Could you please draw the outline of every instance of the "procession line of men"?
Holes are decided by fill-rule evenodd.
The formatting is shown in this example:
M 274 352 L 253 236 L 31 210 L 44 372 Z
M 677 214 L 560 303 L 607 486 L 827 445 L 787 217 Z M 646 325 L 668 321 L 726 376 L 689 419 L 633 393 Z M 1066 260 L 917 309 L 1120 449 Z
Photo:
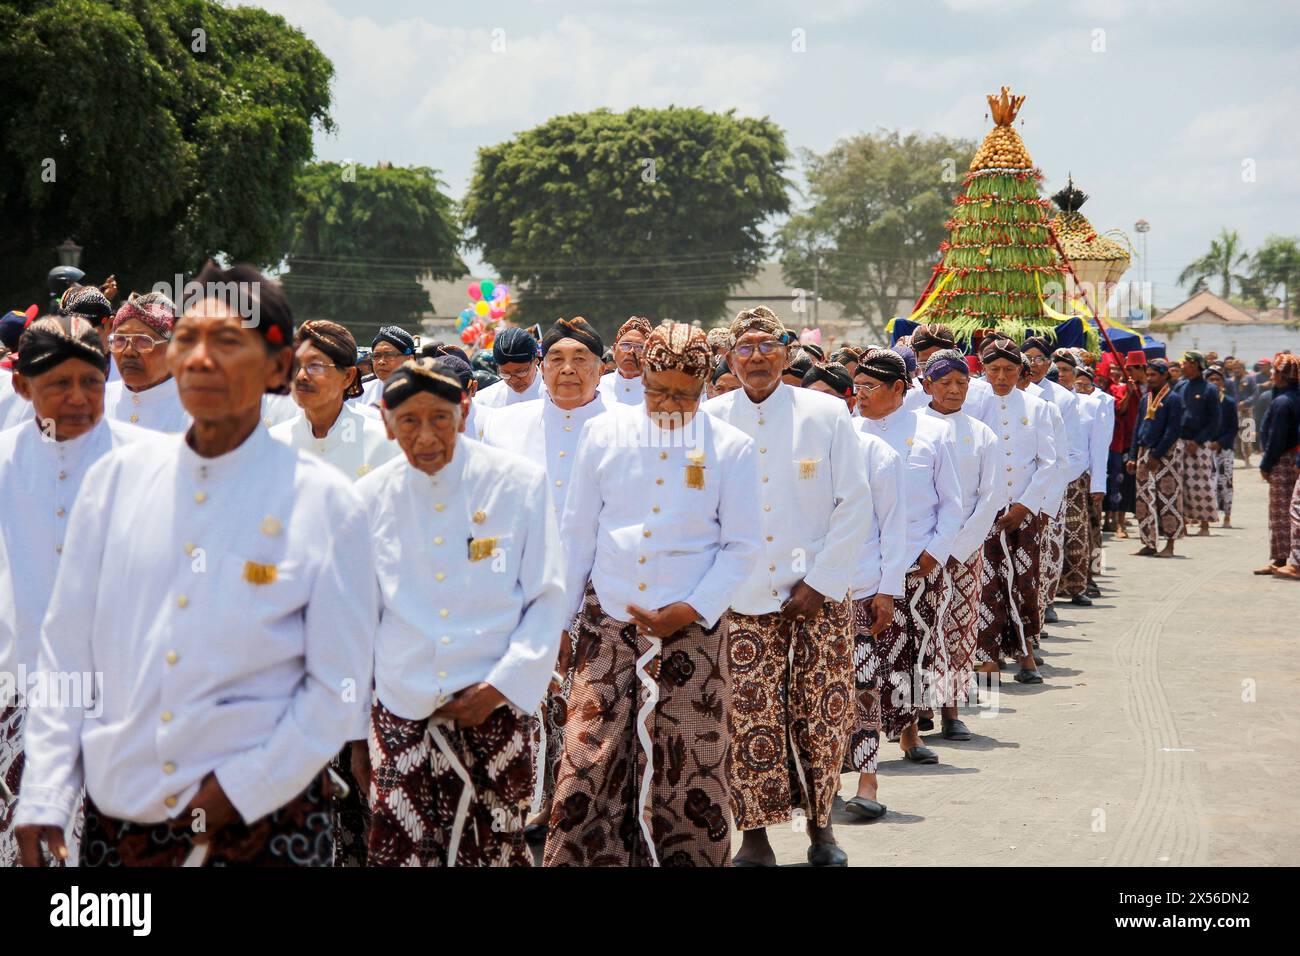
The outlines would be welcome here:
M 943 741 L 971 739 L 960 713 L 1012 658 L 1019 683 L 1042 683 L 1036 651 L 1058 584 L 1074 603 L 1089 604 L 1116 414 L 1085 361 L 1040 339 L 984 341 L 978 380 L 945 326 L 920 326 L 906 347 L 792 356 L 792 336 L 766 307 L 739 312 L 724 336 L 634 316 L 619 330 L 606 376 L 602 338 L 585 319 L 559 320 L 540 340 L 511 329 L 493 347 L 504 380 L 481 393 L 463 354 L 385 326 L 372 343 L 377 386 L 358 383 L 356 341 L 343 325 L 314 320 L 297 327 L 279 286 L 248 266 L 206 267 L 200 286 L 246 291 L 256 322 L 213 293 L 178 315 L 164 298 L 131 298 L 115 314 L 99 290 L 70 289 L 59 315 L 32 322 L 20 338 L 13 388 L 32 405 L 28 420 L 0 434 L 0 494 L 25 503 L 0 533 L 0 666 L 23 675 L 0 717 L 0 775 L 6 787 L 0 862 L 106 865 L 530 865 L 537 840 L 546 865 L 774 866 L 768 830 L 802 816 L 813 865 L 846 865 L 830 819 L 843 771 L 859 774 L 847 812 L 865 821 L 885 814 L 877 772 L 881 730 L 909 762 L 939 762 L 921 736 L 939 711 Z M 1219 433 L 1217 395 L 1191 355 L 1179 390 L 1153 360 L 1129 456 L 1144 550 L 1182 533 L 1186 493 L 1203 494 L 1204 466 L 1181 467 Z M 268 396 L 289 393 L 297 413 L 267 428 Z M 123 373 L 111 417 L 104 412 L 110 352 Z M 719 360 L 738 387 L 701 401 L 720 381 Z M 66 675 L 92 675 L 86 694 L 70 696 Z

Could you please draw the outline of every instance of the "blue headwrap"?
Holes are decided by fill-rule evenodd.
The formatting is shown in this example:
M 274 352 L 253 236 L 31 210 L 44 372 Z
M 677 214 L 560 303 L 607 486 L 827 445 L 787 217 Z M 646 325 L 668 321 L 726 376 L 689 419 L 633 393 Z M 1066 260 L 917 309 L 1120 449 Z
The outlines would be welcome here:
M 936 381 L 953 372 L 957 372 L 969 376 L 969 369 L 962 354 L 954 349 L 945 349 L 935 352 L 929 359 L 925 367 L 924 374 L 929 381 Z
M 528 363 L 534 361 L 540 353 L 540 343 L 526 329 L 511 327 L 501 331 L 494 339 L 492 351 L 498 366 L 511 363 Z
M 895 345 L 890 350 L 902 358 L 909 378 L 915 375 L 917 367 L 917 361 L 916 354 L 910 347 L 902 345 Z
M 400 327 L 393 325 L 381 327 L 372 342 L 372 348 L 380 342 L 385 341 L 391 344 L 403 355 L 413 355 L 415 348 L 415 342 L 412 335 Z

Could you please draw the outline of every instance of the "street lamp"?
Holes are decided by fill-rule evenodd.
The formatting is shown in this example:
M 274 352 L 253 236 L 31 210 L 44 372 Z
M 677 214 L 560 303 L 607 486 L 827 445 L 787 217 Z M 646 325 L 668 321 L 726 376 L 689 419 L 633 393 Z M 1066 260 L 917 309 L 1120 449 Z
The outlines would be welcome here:
M 79 267 L 81 255 L 84 249 L 74 242 L 71 238 L 68 238 L 56 248 L 59 258 L 60 265 L 65 266 L 69 266 L 75 268 Z
M 1150 229 L 1150 223 L 1142 217 L 1135 224 L 1134 229 L 1141 236 L 1142 246 L 1142 262 L 1141 279 L 1144 292 L 1147 290 L 1147 240 L 1146 236 Z M 1149 315 L 1151 303 L 1147 302 Z

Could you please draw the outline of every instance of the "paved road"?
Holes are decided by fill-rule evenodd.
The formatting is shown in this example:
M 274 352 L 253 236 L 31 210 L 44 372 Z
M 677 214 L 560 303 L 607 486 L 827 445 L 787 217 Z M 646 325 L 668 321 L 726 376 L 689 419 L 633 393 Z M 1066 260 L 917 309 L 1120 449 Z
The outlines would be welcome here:
M 837 834 L 853 865 L 1300 865 L 1300 668 L 1300 584 L 1252 576 L 1249 571 L 1267 561 L 1266 488 L 1255 470 L 1237 466 L 1235 528 L 1180 542 L 1175 560 L 1132 557 L 1138 543 L 1106 538 L 1108 572 L 1098 581 L 1104 595 L 1091 609 L 1057 605 L 1060 620 L 1043 643 L 1043 686 L 1023 687 L 1004 675 L 996 714 L 965 717 L 976 737 L 967 743 L 944 742 L 936 731 L 925 741 L 940 753 L 940 765 L 924 767 L 906 763 L 893 743 L 882 746 L 880 799 L 890 808 L 883 820 L 861 825 L 836 812 Z M 781 864 L 803 864 L 807 836 L 783 827 L 771 834 Z M 854 779 L 845 775 L 841 795 L 854 794 Z

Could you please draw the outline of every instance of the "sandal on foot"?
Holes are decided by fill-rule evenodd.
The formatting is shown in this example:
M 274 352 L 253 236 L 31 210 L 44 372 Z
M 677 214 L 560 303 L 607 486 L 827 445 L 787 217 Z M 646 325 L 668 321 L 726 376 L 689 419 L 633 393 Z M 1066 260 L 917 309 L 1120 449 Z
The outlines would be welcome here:
M 887 809 L 885 805 L 874 800 L 860 796 L 856 796 L 846 802 L 844 808 L 845 812 L 854 817 L 863 820 L 875 820 L 883 817 Z
M 937 753 L 931 749 L 923 745 L 919 745 L 908 749 L 903 753 L 906 760 L 922 764 L 937 764 L 939 760 Z

